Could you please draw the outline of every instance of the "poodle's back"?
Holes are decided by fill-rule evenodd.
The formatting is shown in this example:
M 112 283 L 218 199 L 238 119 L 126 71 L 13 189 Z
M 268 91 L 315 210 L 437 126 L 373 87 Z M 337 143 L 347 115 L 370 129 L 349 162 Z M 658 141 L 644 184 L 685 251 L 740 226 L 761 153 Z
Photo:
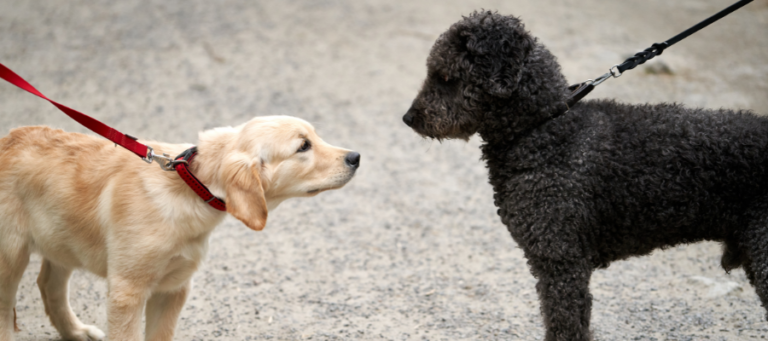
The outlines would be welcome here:
M 606 265 L 611 261 L 649 252 L 658 247 L 702 240 L 727 240 L 743 228 L 750 217 L 750 211 L 768 200 L 768 118 L 741 111 L 692 109 L 673 104 L 637 105 L 620 104 L 613 101 L 585 101 L 562 116 L 548 122 L 510 145 L 512 157 L 498 159 L 507 166 L 493 165 L 495 157 L 488 154 L 491 178 L 502 202 L 496 202 L 508 212 L 525 212 L 529 215 L 546 214 L 543 210 L 531 208 L 526 198 L 535 197 L 537 202 L 547 201 L 545 187 L 557 188 L 558 195 L 551 202 L 562 202 L 562 196 L 571 196 L 568 200 L 575 205 L 583 205 L 583 214 L 593 228 L 587 232 L 589 242 L 597 244 L 593 249 L 601 253 L 593 255 L 596 265 Z

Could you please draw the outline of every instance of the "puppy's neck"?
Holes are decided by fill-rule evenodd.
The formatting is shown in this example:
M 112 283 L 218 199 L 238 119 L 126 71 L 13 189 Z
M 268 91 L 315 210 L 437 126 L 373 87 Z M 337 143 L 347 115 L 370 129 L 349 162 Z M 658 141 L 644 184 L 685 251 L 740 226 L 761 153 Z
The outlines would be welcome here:
M 198 152 L 190 166 L 192 172 L 216 197 L 225 198 L 224 184 L 220 176 L 223 159 L 226 155 L 228 151 L 233 150 L 237 134 L 237 128 L 229 127 L 222 127 L 208 130 L 199 133 L 199 140 L 197 146 Z

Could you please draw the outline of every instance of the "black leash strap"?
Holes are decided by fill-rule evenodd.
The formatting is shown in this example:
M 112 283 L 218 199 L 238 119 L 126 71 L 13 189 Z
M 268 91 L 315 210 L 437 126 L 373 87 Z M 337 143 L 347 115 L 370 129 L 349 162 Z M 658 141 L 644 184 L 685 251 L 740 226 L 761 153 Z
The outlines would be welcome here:
M 753 1 L 754 0 L 741 0 L 712 16 L 662 43 L 655 43 L 650 47 L 642 51 L 637 53 L 620 64 L 615 65 L 610 68 L 609 72 L 601 76 L 596 79 L 573 85 L 568 88 L 571 92 L 566 101 L 568 108 L 573 106 L 595 88 L 599 84 L 611 77 L 616 78 L 620 77 L 625 71 L 630 70 L 662 53 L 665 49 L 671 46 L 716 21 L 735 11 Z M 568 110 L 567 108 L 565 111 L 557 113 L 552 117 L 558 116 Z

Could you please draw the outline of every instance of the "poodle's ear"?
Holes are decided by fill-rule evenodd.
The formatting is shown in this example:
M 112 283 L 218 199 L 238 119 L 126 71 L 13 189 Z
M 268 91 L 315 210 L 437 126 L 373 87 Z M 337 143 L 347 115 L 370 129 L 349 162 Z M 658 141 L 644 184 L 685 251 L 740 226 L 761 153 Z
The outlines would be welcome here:
M 466 38 L 466 47 L 476 79 L 485 79 L 483 87 L 490 95 L 502 98 L 510 97 L 518 88 L 526 64 L 526 60 L 536 46 L 536 39 L 528 33 L 519 19 L 512 16 L 502 16 L 497 13 L 489 12 L 475 13 L 467 19 L 472 21 L 463 34 Z
M 222 166 L 223 178 L 225 182 L 226 200 L 227 212 L 242 222 L 251 229 L 258 231 L 262 230 L 265 226 L 267 221 L 268 211 L 263 187 L 260 176 L 260 165 L 258 162 L 254 163 L 245 153 L 236 153 L 224 161 Z

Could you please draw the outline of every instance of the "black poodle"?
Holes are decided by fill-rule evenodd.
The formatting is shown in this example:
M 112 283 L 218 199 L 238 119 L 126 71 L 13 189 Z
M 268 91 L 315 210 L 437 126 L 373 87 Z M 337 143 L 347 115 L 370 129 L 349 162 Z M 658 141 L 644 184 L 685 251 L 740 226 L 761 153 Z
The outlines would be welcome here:
M 650 253 L 657 248 L 706 240 L 720 241 L 723 245 L 722 267 L 727 271 L 743 266 L 764 307 L 768 308 L 768 119 L 745 111 L 693 109 L 674 104 L 630 105 L 604 100 L 583 100 L 564 114 L 554 117 L 566 101 L 568 85 L 554 56 L 527 31 L 518 18 L 485 11 L 470 14 L 439 37 L 427 59 L 428 77 L 403 121 L 422 136 L 436 139 L 467 138 L 478 132 L 483 139 L 482 152 L 488 168 L 499 216 L 526 255 L 532 273 L 538 280 L 537 289 L 548 340 L 589 340 L 591 297 L 588 286 L 593 269 L 606 267 L 613 261 Z

